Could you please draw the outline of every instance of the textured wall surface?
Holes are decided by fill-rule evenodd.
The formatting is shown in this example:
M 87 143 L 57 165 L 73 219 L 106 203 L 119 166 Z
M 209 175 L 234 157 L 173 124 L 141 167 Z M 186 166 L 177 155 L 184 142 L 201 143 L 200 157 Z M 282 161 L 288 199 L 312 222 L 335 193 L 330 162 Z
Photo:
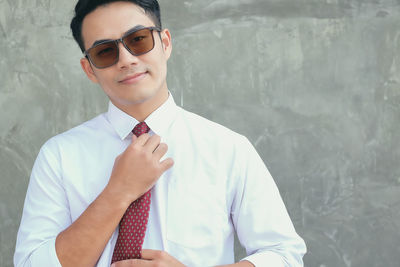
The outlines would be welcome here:
M 177 103 L 188 109 L 248 136 L 268 166 L 278 185 L 296 228 L 307 244 L 309 252 L 304 258 L 306 266 L 315 267 L 368 266 L 399 266 L 400 256 L 400 98 L 400 0 L 160 0 L 164 24 L 172 31 L 174 50 L 169 65 L 168 85 Z M 80 68 L 79 61 L 81 53 L 71 36 L 69 25 L 75 1 L 47 0 L 0 0 L 0 180 L 0 267 L 12 266 L 12 257 L 25 194 L 32 165 L 40 147 L 47 139 L 106 110 L 107 100 L 101 90 L 87 80 Z

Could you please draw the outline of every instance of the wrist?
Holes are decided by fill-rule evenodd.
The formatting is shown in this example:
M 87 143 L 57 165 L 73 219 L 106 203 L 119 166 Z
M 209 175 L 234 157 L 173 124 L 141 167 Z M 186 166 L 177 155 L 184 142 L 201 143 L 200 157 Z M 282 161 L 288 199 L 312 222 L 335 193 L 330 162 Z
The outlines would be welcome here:
M 122 190 L 121 190 L 116 187 L 109 184 L 104 188 L 104 189 L 101 195 L 106 199 L 108 203 L 112 204 L 114 207 L 119 208 L 125 211 L 129 206 L 136 198 L 133 197 L 132 194 L 127 194 Z

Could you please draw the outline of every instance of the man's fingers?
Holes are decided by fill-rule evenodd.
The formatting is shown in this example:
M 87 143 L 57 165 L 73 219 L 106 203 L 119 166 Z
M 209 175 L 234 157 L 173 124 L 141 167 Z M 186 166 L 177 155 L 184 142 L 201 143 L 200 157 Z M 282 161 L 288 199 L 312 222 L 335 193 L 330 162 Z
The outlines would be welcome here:
M 142 259 L 150 261 L 153 260 L 158 259 L 162 257 L 162 253 L 164 253 L 164 252 L 159 250 L 143 249 L 141 255 Z
M 134 142 L 132 137 L 132 143 L 135 144 L 139 145 L 140 146 L 144 146 L 147 141 L 150 137 L 151 136 L 147 133 L 145 133 L 143 134 L 138 137 L 137 136 L 135 141 Z
M 163 172 L 167 170 L 173 166 L 174 162 L 172 158 L 168 158 L 164 160 L 160 163 L 161 166 L 161 170 L 162 168 Z
M 165 143 L 161 143 L 161 145 L 160 143 L 156 149 L 155 149 L 153 153 L 155 157 L 159 160 L 164 156 L 168 149 L 168 147 Z
M 155 151 L 158 146 L 159 146 L 161 139 L 158 135 L 155 134 L 149 138 L 148 139 L 145 144 L 144 147 L 148 152 L 153 153 L 154 149 Z
M 151 266 L 151 262 L 147 260 L 141 259 L 133 259 L 129 260 L 125 260 L 116 262 L 111 265 L 111 267 L 142 267 Z

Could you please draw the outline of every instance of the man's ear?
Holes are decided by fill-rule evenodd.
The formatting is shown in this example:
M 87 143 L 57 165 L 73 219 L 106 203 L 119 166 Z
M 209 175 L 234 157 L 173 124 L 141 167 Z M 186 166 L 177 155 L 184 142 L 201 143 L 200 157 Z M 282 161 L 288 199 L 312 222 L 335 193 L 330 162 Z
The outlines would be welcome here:
M 172 51 L 172 44 L 171 35 L 168 29 L 165 29 L 160 32 L 161 36 L 161 40 L 164 52 L 166 56 L 166 59 L 169 59 L 170 56 Z
M 87 76 L 92 82 L 97 83 L 99 83 L 98 82 L 97 78 L 89 61 L 87 58 L 81 58 L 80 63 L 83 70 L 86 74 Z

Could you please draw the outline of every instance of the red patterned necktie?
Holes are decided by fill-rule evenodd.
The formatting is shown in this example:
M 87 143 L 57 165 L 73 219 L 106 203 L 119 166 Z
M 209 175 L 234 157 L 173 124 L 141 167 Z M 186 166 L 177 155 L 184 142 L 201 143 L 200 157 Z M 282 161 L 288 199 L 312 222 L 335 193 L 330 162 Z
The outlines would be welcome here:
M 141 258 L 141 252 L 146 230 L 149 215 L 150 205 L 151 190 L 150 190 L 133 202 L 131 204 L 120 221 L 118 237 L 114 250 L 111 263 L 128 259 L 134 259 Z M 135 126 L 132 132 L 139 137 L 142 133 L 147 133 L 150 129 L 144 121 Z

